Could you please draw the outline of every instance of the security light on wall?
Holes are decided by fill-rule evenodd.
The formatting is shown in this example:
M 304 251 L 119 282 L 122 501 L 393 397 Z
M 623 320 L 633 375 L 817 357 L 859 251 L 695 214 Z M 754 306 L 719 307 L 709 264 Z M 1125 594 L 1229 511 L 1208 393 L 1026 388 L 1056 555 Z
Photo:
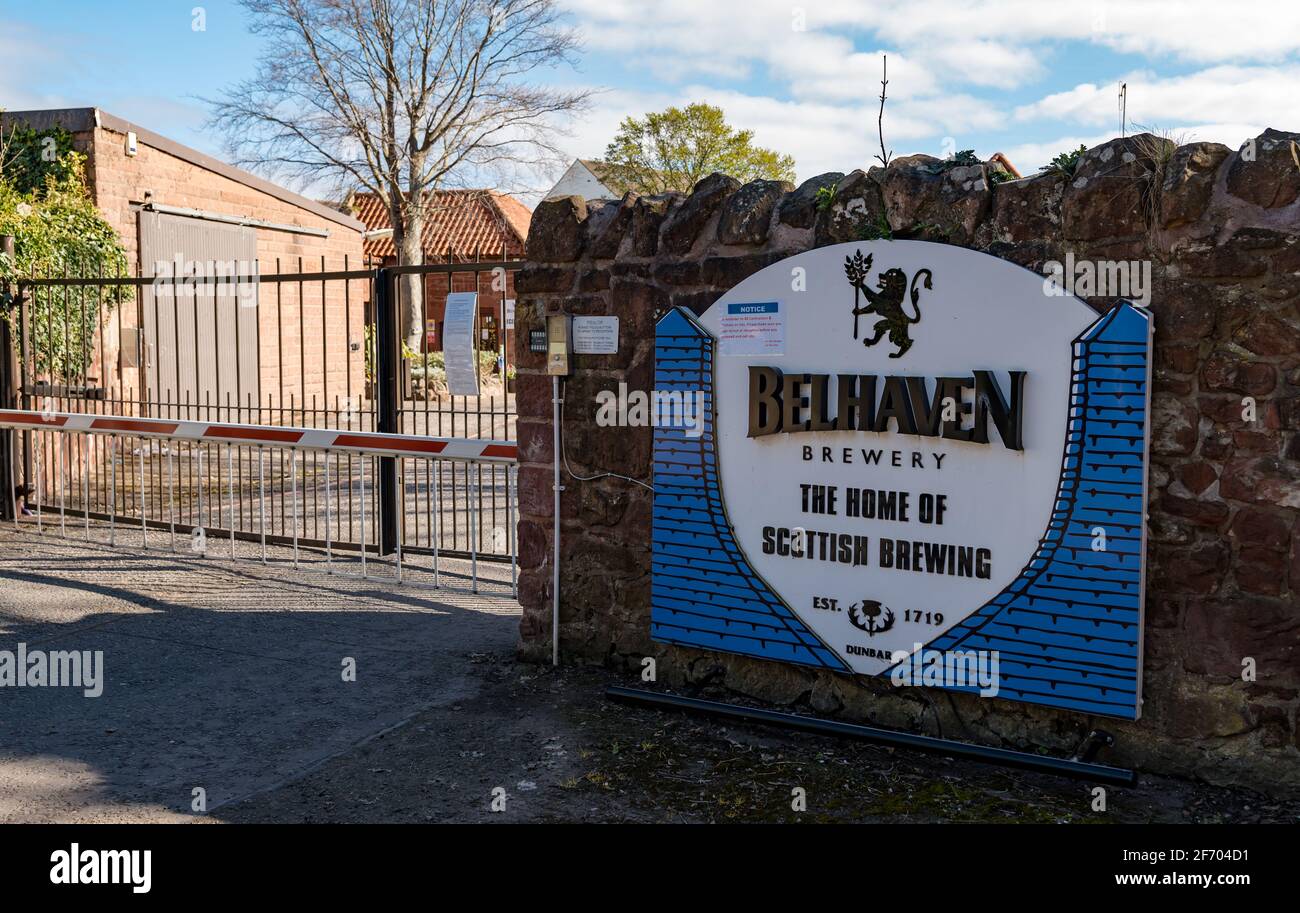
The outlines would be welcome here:
M 125 153 L 128 157 L 132 157 L 136 156 L 138 151 L 137 136 L 135 132 L 131 131 L 126 134 L 125 147 Z

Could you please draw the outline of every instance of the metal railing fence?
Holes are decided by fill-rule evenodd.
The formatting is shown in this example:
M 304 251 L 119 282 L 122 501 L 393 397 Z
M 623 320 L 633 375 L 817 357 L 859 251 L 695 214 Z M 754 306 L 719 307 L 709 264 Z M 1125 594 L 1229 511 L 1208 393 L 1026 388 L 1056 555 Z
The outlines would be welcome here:
M 382 463 L 392 461 L 399 484 L 397 538 L 392 558 L 382 561 L 396 581 L 448 585 L 443 568 L 448 558 L 468 562 L 469 590 L 479 592 L 482 562 L 508 563 L 510 595 L 516 593 L 516 448 L 512 442 L 411 436 L 85 414 L 0 410 L 0 429 L 20 431 L 31 441 L 34 473 L 13 520 L 15 528 L 34 527 L 37 532 L 213 557 L 268 561 L 268 546 L 289 546 L 295 569 L 306 551 L 314 553 L 309 563 L 330 572 L 372 576 L 382 554 L 380 532 L 390 511 L 377 488 Z M 488 497 L 499 503 L 505 522 L 495 527 L 483 505 Z M 88 462 L 101 462 L 100 472 L 77 471 Z
M 439 338 L 432 296 L 440 290 L 493 289 L 500 315 L 493 343 L 506 350 L 506 299 L 518 261 L 458 261 L 415 267 L 364 269 L 327 270 L 323 257 L 318 271 L 307 270 L 300 258 L 291 272 L 277 259 L 272 273 L 239 275 L 210 264 L 160 277 L 94 276 L 27 277 L 18 282 L 13 323 L 18 382 L 13 406 L 33 412 L 272 426 L 429 437 L 513 440 L 515 413 L 506 357 L 497 361 L 497 377 L 476 397 L 450 396 L 428 384 L 430 357 Z M 451 554 L 499 556 L 486 538 L 507 523 L 505 493 L 512 485 L 503 467 L 488 463 L 483 485 L 462 466 L 439 460 L 418 469 L 403 465 L 404 480 L 417 470 L 425 478 L 416 495 L 398 487 L 398 458 L 378 456 L 365 468 L 360 455 L 346 451 L 333 460 L 314 450 L 302 453 L 299 471 L 346 486 L 370 470 L 373 499 L 406 508 L 386 511 L 378 541 L 384 554 L 393 552 L 397 526 L 412 530 L 412 546 Z M 242 500 L 229 520 L 238 534 L 265 533 L 274 541 L 285 541 L 289 520 L 282 483 L 291 478 L 288 449 L 276 447 L 264 468 L 246 445 L 222 457 L 209 442 L 175 449 L 152 438 L 144 444 L 146 464 L 171 459 L 192 497 L 176 506 L 187 512 L 212 501 L 196 471 L 203 461 L 225 463 L 237 490 L 257 471 L 270 474 L 272 518 L 262 525 Z M 79 509 L 102 516 L 114 512 L 111 474 L 121 456 L 112 437 L 92 435 L 71 445 L 69 470 L 85 474 L 78 487 L 88 493 Z M 403 296 L 399 275 L 417 274 L 426 285 L 418 353 L 403 349 L 391 329 L 399 325 Z M 14 435 L 15 485 L 33 485 L 39 470 L 34 458 L 54 459 L 34 444 L 28 429 Z M 361 545 L 357 512 L 332 519 L 331 537 L 341 547 Z M 486 518 L 471 543 L 468 514 L 472 508 Z M 312 513 L 310 540 L 326 541 L 320 515 Z

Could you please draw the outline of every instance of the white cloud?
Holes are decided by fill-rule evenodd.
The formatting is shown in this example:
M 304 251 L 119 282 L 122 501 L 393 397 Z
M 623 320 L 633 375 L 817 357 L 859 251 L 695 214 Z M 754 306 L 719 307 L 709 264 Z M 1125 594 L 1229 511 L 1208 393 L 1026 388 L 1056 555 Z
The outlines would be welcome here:
M 1149 72 L 1132 73 L 1119 79 L 1127 84 L 1128 122 L 1173 128 L 1199 123 L 1271 123 L 1276 126 L 1293 125 L 1300 121 L 1300 65 L 1272 67 L 1219 66 L 1184 75 L 1161 78 Z M 1118 108 L 1117 85 L 1080 84 L 1067 91 L 1055 93 L 1017 109 L 1014 116 L 1020 121 L 1060 120 L 1094 128 L 1109 124 L 1118 128 Z
M 1008 89 L 1037 79 L 1046 70 L 1036 53 L 1026 48 L 1012 46 L 989 40 L 946 42 L 919 52 L 922 61 L 952 79 L 974 85 Z
M 1023 0 L 871 0 L 824 0 L 802 7 L 778 0 L 660 0 L 650 9 L 635 0 L 564 0 L 596 50 L 635 52 L 643 63 L 681 81 L 696 77 L 749 74 L 752 66 L 768 67 L 797 94 L 855 88 L 879 68 L 873 52 L 859 62 L 851 39 L 888 46 L 901 60 L 912 60 L 918 68 L 911 86 L 896 85 L 900 95 L 936 92 L 936 74 L 978 85 L 1009 87 L 1043 75 L 1043 48 L 1065 42 L 1083 42 L 1125 53 L 1160 55 L 1197 63 L 1254 65 L 1283 60 L 1300 49 L 1300 4 L 1289 2 L 1225 3 L 1220 0 L 1145 0 L 1141 3 L 1094 0 L 1070 4 Z
M 1112 134 L 1095 134 L 1091 135 L 1070 135 L 1044 142 L 1017 144 L 1001 150 L 989 150 L 985 157 L 995 151 L 1001 151 L 1023 176 L 1031 176 L 1058 154 L 1078 149 L 1080 145 L 1090 148 L 1101 144 L 1112 138 Z
M 1189 61 L 1207 63 L 1235 61 L 1255 63 L 1283 59 L 1300 47 L 1300 4 L 1289 2 L 1224 3 L 1220 0 L 1084 0 L 1078 3 L 1044 3 L 1039 0 L 929 0 L 921 11 L 913 0 L 876 0 L 868 6 L 846 2 L 832 5 L 843 23 L 873 28 L 879 36 L 904 46 L 928 42 L 939 45 L 955 41 L 988 40 L 1011 45 L 1072 40 L 1085 41 L 1129 53 L 1170 55 Z
M 651 11 L 637 0 L 564 0 L 589 38 L 589 49 L 618 53 L 630 66 L 648 66 L 666 85 L 659 98 L 720 103 L 733 123 L 756 130 L 761 143 L 796 155 L 801 176 L 868 162 L 878 147 L 875 126 L 881 55 L 889 54 L 889 81 L 885 139 L 898 155 L 951 138 L 956 149 L 981 145 L 987 133 L 1013 127 L 1044 135 L 1042 123 L 1061 123 L 1061 140 L 1008 147 L 1013 162 L 1035 168 L 1063 149 L 1100 142 L 1119 132 L 1117 85 L 1096 80 L 1019 107 L 1011 117 L 979 89 L 1019 89 L 1050 75 L 1049 60 L 1090 45 L 1149 57 L 1152 68 L 1179 61 L 1206 64 L 1207 69 L 1171 77 L 1145 70 L 1128 74 L 1128 122 L 1233 144 L 1259 132 L 1255 124 L 1292 125 L 1300 121 L 1300 65 L 1284 62 L 1300 48 L 1300 3 L 1227 4 L 1217 0 L 1087 0 L 1073 4 L 1046 4 L 1038 0 L 871 0 L 823 0 L 798 7 L 779 0 L 659 0 Z M 617 119 L 606 116 L 599 144 L 582 154 L 598 154 Z M 750 86 L 770 84 L 772 97 L 758 98 Z M 620 113 L 640 113 L 649 107 L 629 107 Z M 943 148 L 921 148 L 941 156 Z

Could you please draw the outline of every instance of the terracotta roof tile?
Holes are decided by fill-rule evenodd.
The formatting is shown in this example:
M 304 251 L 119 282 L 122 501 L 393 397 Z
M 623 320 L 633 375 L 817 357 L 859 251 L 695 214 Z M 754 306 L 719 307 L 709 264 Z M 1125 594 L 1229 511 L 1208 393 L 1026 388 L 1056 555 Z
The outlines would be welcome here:
M 512 196 L 488 190 L 445 190 L 436 192 L 423 232 L 423 247 L 427 260 L 444 260 L 450 249 L 458 259 L 471 259 L 477 250 L 485 259 L 499 257 L 504 249 L 508 257 L 522 257 L 532 211 Z M 389 212 L 376 194 L 358 191 L 349 198 L 352 212 L 370 230 L 390 228 Z M 367 257 L 380 258 L 396 257 L 396 250 L 391 235 L 364 239 L 364 249 Z

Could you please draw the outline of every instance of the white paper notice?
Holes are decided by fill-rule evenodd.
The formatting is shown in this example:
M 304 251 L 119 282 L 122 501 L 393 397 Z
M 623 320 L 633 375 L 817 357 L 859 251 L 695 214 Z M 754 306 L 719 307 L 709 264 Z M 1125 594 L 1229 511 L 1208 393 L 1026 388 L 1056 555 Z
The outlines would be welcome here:
M 444 333 L 443 346 L 447 384 L 449 393 L 456 396 L 477 396 L 479 392 L 474 331 L 477 306 L 477 294 L 470 292 L 448 293 L 444 315 Z
M 719 354 L 725 356 L 784 355 L 786 333 L 785 314 L 778 301 L 727 304 L 727 312 L 719 317 Z
M 508 330 L 515 330 L 515 299 L 505 299 L 504 304 L 504 327 Z
M 618 352 L 619 319 L 617 316 L 574 316 L 572 323 L 574 354 L 613 354 Z

